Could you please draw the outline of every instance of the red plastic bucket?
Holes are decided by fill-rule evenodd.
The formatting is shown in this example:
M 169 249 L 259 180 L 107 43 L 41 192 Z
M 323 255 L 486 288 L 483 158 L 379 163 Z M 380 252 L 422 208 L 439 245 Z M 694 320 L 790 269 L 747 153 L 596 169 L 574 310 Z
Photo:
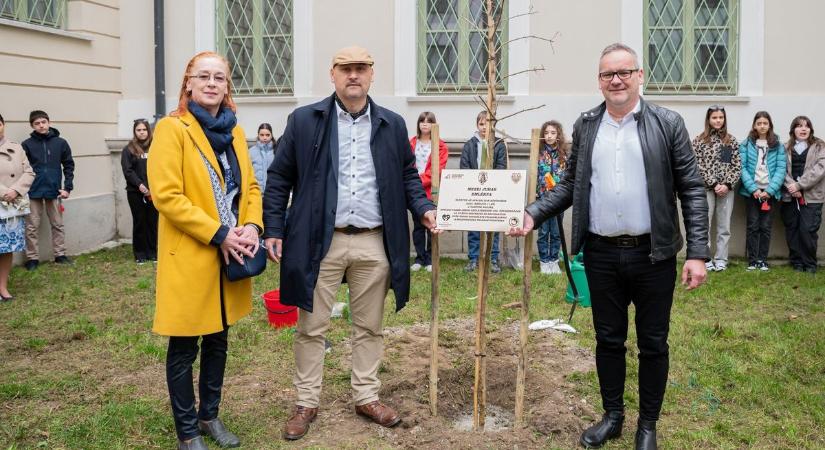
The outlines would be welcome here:
M 277 289 L 263 294 L 264 306 L 268 313 L 268 319 L 271 326 L 276 327 L 288 327 L 293 326 L 297 323 L 298 315 L 298 307 L 292 306 L 282 305 L 280 301 L 280 293 Z

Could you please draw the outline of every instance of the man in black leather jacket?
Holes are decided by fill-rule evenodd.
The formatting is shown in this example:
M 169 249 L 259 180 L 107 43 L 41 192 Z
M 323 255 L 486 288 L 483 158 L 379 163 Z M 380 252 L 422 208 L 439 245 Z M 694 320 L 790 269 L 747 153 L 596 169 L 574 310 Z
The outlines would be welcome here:
M 676 254 L 684 244 L 679 227 L 676 197 L 680 200 L 687 237 L 686 259 L 681 279 L 688 290 L 697 287 L 705 280 L 705 262 L 709 256 L 707 225 L 708 210 L 702 181 L 682 118 L 677 113 L 644 101 L 638 94 L 644 75 L 635 52 L 624 44 L 613 44 L 604 49 L 600 59 L 598 81 L 606 102 L 582 115 L 574 126 L 572 149 L 565 178 L 546 196 L 526 207 L 523 229 L 511 229 L 511 235 L 524 235 L 545 220 L 573 205 L 572 252 L 583 251 L 597 342 L 596 361 L 604 412 L 603 419 L 583 432 L 580 441 L 586 448 L 595 448 L 620 435 L 624 419 L 625 343 L 628 325 L 628 305 L 635 304 L 639 354 L 639 385 L 640 409 L 636 440 L 636 449 L 656 448 L 655 424 L 659 417 L 668 374 L 668 336 L 671 307 L 676 278 Z

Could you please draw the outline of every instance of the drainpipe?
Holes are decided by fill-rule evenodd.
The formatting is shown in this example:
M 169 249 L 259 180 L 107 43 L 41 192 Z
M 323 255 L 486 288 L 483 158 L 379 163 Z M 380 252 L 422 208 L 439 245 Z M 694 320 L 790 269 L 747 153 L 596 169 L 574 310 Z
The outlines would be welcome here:
M 155 72 L 154 76 L 155 84 L 155 113 L 154 118 L 156 123 L 161 118 L 165 116 L 165 95 L 165 51 L 164 28 L 164 0 L 154 0 L 154 62 Z

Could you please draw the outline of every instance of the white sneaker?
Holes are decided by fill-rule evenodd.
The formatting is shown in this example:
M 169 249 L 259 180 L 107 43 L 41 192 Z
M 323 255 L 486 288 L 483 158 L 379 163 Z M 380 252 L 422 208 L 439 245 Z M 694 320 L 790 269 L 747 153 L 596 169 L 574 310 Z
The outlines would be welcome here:
M 550 261 L 548 264 L 549 270 L 548 274 L 562 274 L 562 272 L 560 268 L 557 260 L 555 261 Z
M 550 274 L 551 272 L 550 266 L 551 262 L 540 262 L 540 273 L 545 274 Z
M 716 270 L 716 268 L 712 260 L 705 263 L 706 269 L 706 271 L 710 272 Z
M 410 267 L 411 271 L 416 272 L 422 269 L 422 265 L 418 263 L 415 263 Z
M 715 271 L 719 272 L 724 271 L 727 269 L 727 263 L 724 261 L 723 261 L 720 260 L 715 262 Z
M 426 271 L 428 272 L 432 272 L 432 265 L 426 265 L 425 268 Z

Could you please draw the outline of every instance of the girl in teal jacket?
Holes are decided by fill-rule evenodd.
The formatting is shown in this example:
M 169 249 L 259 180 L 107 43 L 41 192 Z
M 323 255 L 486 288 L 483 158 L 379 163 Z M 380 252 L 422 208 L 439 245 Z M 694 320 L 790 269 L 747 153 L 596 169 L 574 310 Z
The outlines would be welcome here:
M 746 248 L 748 263 L 747 270 L 769 270 L 766 262 L 769 249 L 771 233 L 771 212 L 773 204 L 781 198 L 781 188 L 783 184 L 786 168 L 784 147 L 775 133 L 771 117 L 766 111 L 756 112 L 749 136 L 739 147 L 742 168 L 741 175 L 742 184 L 739 193 L 746 197 L 747 225 Z

